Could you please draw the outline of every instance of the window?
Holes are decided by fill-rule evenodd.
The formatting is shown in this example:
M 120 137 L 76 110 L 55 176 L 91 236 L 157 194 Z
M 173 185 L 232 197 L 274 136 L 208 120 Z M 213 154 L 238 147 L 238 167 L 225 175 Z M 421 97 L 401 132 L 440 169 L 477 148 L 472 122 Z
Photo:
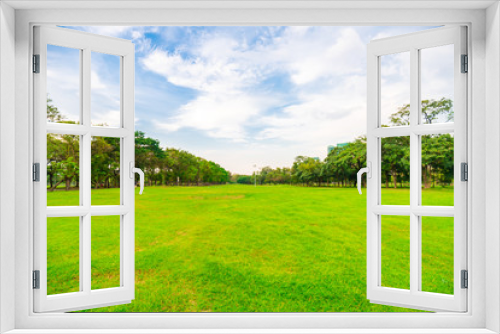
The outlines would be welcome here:
M 367 160 L 372 169 L 368 179 L 367 216 L 368 231 L 367 235 L 368 297 L 372 302 L 393 305 L 400 305 L 431 310 L 466 311 L 466 291 L 461 284 L 463 270 L 467 270 L 466 253 L 466 182 L 461 181 L 461 164 L 467 163 L 466 126 L 466 75 L 462 67 L 462 55 L 466 55 L 465 27 L 449 27 L 373 41 L 368 45 L 368 111 Z M 398 111 L 406 116 L 406 123 L 390 127 L 384 126 L 384 79 L 384 58 L 403 54 L 408 58 L 409 80 L 406 89 L 409 93 L 409 104 Z M 437 251 L 436 258 L 450 252 L 454 258 L 453 269 L 447 277 L 452 284 L 450 289 L 427 290 L 431 277 L 425 273 L 432 261 L 427 263 L 429 249 L 433 247 L 426 239 L 429 229 L 434 225 L 441 230 L 442 239 L 433 241 L 449 246 Z M 454 185 L 454 206 L 436 205 L 425 191 L 428 170 L 433 167 L 433 154 L 449 164 L 440 173 L 442 178 L 448 178 Z M 408 237 L 405 241 L 408 254 L 401 263 L 386 256 L 396 244 L 387 241 L 390 224 L 395 224 L 401 229 L 405 229 Z M 409 173 L 410 196 L 402 203 L 391 202 L 386 188 L 382 188 L 382 176 L 393 181 L 396 186 L 398 176 L 402 178 Z M 435 84 L 427 79 L 438 66 L 441 71 L 448 64 L 454 64 L 444 85 Z M 445 59 L 444 66 L 430 62 L 427 57 L 436 52 Z M 430 103 L 439 104 L 444 113 L 430 113 Z M 439 142 L 449 142 L 433 153 L 431 146 Z M 406 159 L 410 168 L 404 174 L 402 162 Z M 392 276 L 404 277 L 405 282 L 391 280 Z M 437 94 L 441 97 L 437 101 L 428 98 Z M 443 262 L 437 261 L 433 264 L 444 266 Z M 447 239 L 446 234 L 454 236 Z M 434 57 L 435 62 L 440 58 Z
M 39 167 L 39 181 L 35 185 L 35 257 L 34 262 L 39 288 L 34 290 L 34 312 L 67 311 L 130 302 L 134 297 L 134 112 L 133 104 L 134 76 L 134 46 L 131 42 L 59 28 L 35 27 L 35 54 L 40 56 L 39 75 L 35 76 L 35 161 Z M 94 92 L 100 88 L 91 78 L 92 57 L 113 57 L 116 64 L 108 75 L 118 79 L 114 98 L 118 101 L 117 119 L 110 123 L 117 127 L 108 127 L 107 123 L 95 122 L 94 117 L 101 110 Z M 61 61 L 53 58 L 61 53 L 53 49 L 64 49 L 63 55 L 72 58 L 63 89 L 69 90 L 61 93 L 71 99 L 73 107 L 67 110 L 73 119 L 64 122 L 54 108 L 47 111 L 47 93 L 57 93 L 58 85 L 51 85 L 55 79 L 50 76 Z M 94 173 L 96 164 L 101 163 L 93 148 L 106 144 L 114 153 L 114 162 L 106 167 L 120 186 L 112 202 L 103 202 L 91 195 L 92 185 L 99 187 L 101 176 Z M 47 202 L 47 192 L 53 191 L 63 181 L 68 189 L 75 182 L 81 190 L 64 195 L 72 197 L 70 207 L 67 200 L 62 206 L 56 200 Z M 62 142 L 66 144 L 64 154 L 46 154 L 58 150 L 47 150 L 48 145 L 61 146 Z M 99 252 L 106 252 L 107 261 L 95 261 Z M 60 269 L 69 266 L 71 275 L 59 276 Z M 67 255 L 70 249 L 78 249 L 78 259 Z M 119 243 L 109 243 L 112 234 Z M 64 285 L 65 281 L 72 281 L 70 285 Z
M 120 77 L 129 77 L 127 70 L 120 76 L 120 56 L 102 53 L 96 46 L 69 49 L 63 39 L 79 34 L 63 28 L 37 28 L 36 32 L 40 40 L 35 39 L 37 44 L 47 45 L 47 51 L 40 49 L 40 57 L 47 60 L 41 64 L 41 74 L 37 80 L 39 84 L 45 79 L 51 89 L 43 90 L 43 84 L 39 89 L 60 100 L 67 95 L 75 97 L 70 100 L 74 105 L 67 103 L 61 111 L 49 104 L 46 123 L 47 133 L 47 161 L 42 163 L 42 174 L 46 168 L 50 189 L 42 181 L 41 186 L 48 189 L 50 201 L 47 210 L 47 225 L 39 224 L 40 230 L 36 232 L 37 236 L 52 231 L 46 238 L 47 244 L 40 242 L 40 255 L 45 251 L 51 258 L 51 262 L 41 258 L 39 269 L 35 267 L 41 278 L 40 291 L 34 292 L 37 299 L 35 306 L 37 312 L 85 308 L 126 303 L 130 300 L 122 295 L 133 290 L 133 273 L 126 271 L 133 267 L 133 256 L 129 256 L 132 232 L 129 226 L 133 225 L 127 212 L 121 215 L 119 209 L 130 207 L 120 194 L 130 193 L 131 182 L 125 182 L 120 172 L 123 168 L 121 161 L 129 161 L 129 169 L 133 169 L 130 157 L 120 152 L 131 152 L 126 141 L 127 137 L 113 137 L 122 123 L 120 115 L 125 119 L 132 113 L 125 108 L 116 112 L 118 118 L 112 119 L 113 113 L 104 114 L 108 119 L 102 120 L 101 104 L 106 104 L 107 100 L 118 101 L 118 110 L 121 106 L 120 89 Z M 414 65 L 430 63 L 424 55 L 442 47 L 442 43 L 451 48 L 442 59 L 453 65 L 454 54 L 453 47 L 458 35 L 459 28 L 442 28 L 386 39 L 371 41 L 369 48 L 369 61 L 374 47 L 380 70 L 368 69 L 368 73 L 377 75 L 372 88 L 381 95 L 373 105 L 380 105 L 379 124 L 369 124 L 369 138 L 374 127 L 378 127 L 381 157 L 379 162 L 374 159 L 374 165 L 380 167 L 372 173 L 376 178 L 383 175 L 388 179 L 390 175 L 395 186 L 411 179 L 408 175 L 419 175 L 421 166 L 412 167 L 414 162 L 422 161 L 423 176 L 446 177 L 453 183 L 453 162 L 446 164 L 443 150 L 447 147 L 453 161 L 454 139 L 458 139 L 457 144 L 461 142 L 462 131 L 450 135 L 446 133 L 455 130 L 451 125 L 462 122 L 466 111 L 461 100 L 453 107 L 454 101 L 447 92 L 435 92 L 436 87 L 441 88 L 439 80 L 446 81 L 453 91 L 453 68 L 459 68 L 460 62 L 451 67 L 451 81 L 448 75 L 434 75 L 426 66 Z M 423 250 L 418 240 L 440 236 L 456 227 L 456 231 L 463 233 L 465 224 L 454 224 L 453 219 L 463 221 L 459 215 L 454 215 L 453 208 L 431 207 L 417 207 L 411 200 L 409 206 L 385 206 L 376 217 L 378 223 L 372 222 L 373 214 L 368 206 L 368 244 L 374 240 L 380 240 L 375 247 L 368 247 L 368 298 L 376 303 L 434 310 L 465 311 L 465 293 L 460 284 L 461 269 L 453 270 L 453 264 L 448 260 L 455 255 L 456 263 L 463 263 L 461 257 L 465 252 L 464 244 L 454 242 L 454 237 L 441 248 L 429 241 Z M 410 101 L 394 113 L 394 107 L 387 107 L 387 101 L 395 101 L 386 87 L 395 80 L 384 80 L 388 72 L 397 77 L 402 75 L 399 71 L 416 67 L 417 71 L 405 75 L 408 87 L 401 85 L 411 101 L 416 95 L 422 108 L 413 110 L 414 103 Z M 443 280 L 443 276 L 434 268 L 426 266 L 429 271 L 422 274 L 422 255 L 426 255 L 430 260 L 437 257 L 448 264 L 443 269 L 445 273 L 455 272 L 459 278 L 445 277 L 444 287 L 447 294 L 437 294 L 435 280 Z M 427 74 L 422 85 L 439 100 L 419 98 L 413 81 L 420 81 L 420 72 Z M 52 193 L 64 180 L 67 191 L 73 182 L 82 191 L 69 192 L 64 195 L 64 200 L 56 200 L 61 192 Z M 423 224 L 423 216 L 444 215 L 452 219 L 451 223 L 436 220 Z M 427 163 L 431 144 L 436 151 L 437 161 Z M 63 245 L 75 249 L 80 248 L 80 252 L 67 250 L 65 261 L 55 255 L 62 255 Z M 413 180 L 409 196 L 416 199 L 414 192 L 421 188 L 419 183 Z M 389 110 L 392 127 L 384 127 L 384 113 Z M 90 42 L 98 43 L 106 38 L 84 34 Z M 424 143 L 422 153 L 417 152 L 414 135 Z M 57 66 L 67 66 L 70 79 L 62 75 Z M 116 192 L 101 190 L 97 189 L 113 183 Z M 57 233 L 58 229 L 74 231 L 69 237 Z M 80 88 L 80 72 L 90 77 L 90 83 L 84 79 Z M 404 54 L 402 65 L 396 71 L 397 57 Z M 308 310 L 307 306 L 302 306 L 297 298 L 297 310 Z M 83 135 L 73 132 L 87 125 Z M 361 261 L 354 255 L 348 252 L 343 255 Z M 345 288 L 351 288 L 349 279 L 344 279 Z M 140 303 L 148 310 L 147 301 L 140 299 Z M 130 43 L 117 41 L 125 45 L 130 54 Z M 72 90 L 72 95 L 64 91 L 61 98 L 59 90 Z M 465 207 L 465 197 L 457 197 L 463 199 L 458 206 Z M 69 120 L 61 112 L 75 115 Z M 431 229 L 423 229 L 429 224 L 439 225 Z M 442 140 L 433 136 L 442 134 L 447 137 Z M 156 281 L 154 268 L 150 268 L 153 274 L 150 278 Z M 107 86 L 100 82 L 104 76 L 108 82 Z M 106 211 L 98 211 L 104 204 L 108 206 Z M 330 286 L 337 291 L 345 291 L 336 288 L 338 282 Z M 96 58 L 111 58 L 99 63 Z M 347 300 L 353 298 L 353 294 L 345 294 Z M 418 267 L 414 268 L 416 256 L 419 260 Z M 57 147 L 61 147 L 65 154 L 59 154 Z M 405 230 L 406 234 L 395 234 L 401 229 Z M 67 265 L 73 266 L 72 270 L 61 268 Z M 207 287 L 210 288 L 210 278 L 206 277 Z M 66 280 L 74 281 L 71 285 L 64 284 Z M 311 290 L 323 288 L 310 285 Z M 295 290 L 290 289 L 289 294 L 298 294 Z M 447 165 L 451 172 L 451 176 L 447 176 Z M 430 280 L 422 283 L 422 277 L 426 277 Z M 70 223 L 71 212 L 76 216 Z M 453 245 L 457 245 L 458 251 L 453 252 Z M 385 57 L 393 57 L 392 61 L 386 61 Z M 74 82 L 72 89 L 66 82 Z M 89 188 L 93 188 L 89 202 Z M 395 39 L 400 49 L 395 50 Z M 230 279 L 226 284 L 237 284 Z M 138 263 L 139 267 L 144 269 L 144 263 Z M 430 291 L 421 290 L 429 285 Z M 418 53 L 418 57 L 412 55 L 413 50 Z M 360 279 L 352 275 L 353 282 Z M 423 38 L 427 44 L 418 43 Z M 415 288 L 415 282 L 420 282 L 420 286 Z M 370 185 L 381 188 L 379 183 Z M 406 195 L 404 189 L 398 195 Z M 319 158 L 316 158 L 316 165 L 320 164 Z M 457 193 L 463 192 L 459 185 Z M 434 121 L 443 124 L 428 124 Z M 385 203 L 383 193 L 382 204 L 395 204 Z M 415 223 L 419 226 L 415 234 Z M 47 302 L 43 297 L 46 290 Z M 74 203 L 68 201 L 74 196 Z M 227 310 L 231 311 L 233 306 L 228 306 Z M 369 189 L 371 195 L 377 193 Z M 459 60 L 462 54 L 456 53 Z M 98 75 L 100 70 L 105 76 Z M 393 129 L 398 131 L 395 137 Z M 35 216 L 44 222 L 44 218 Z M 40 108 L 43 115 L 46 111 Z M 434 48 L 424 48 L 429 45 Z M 110 47 L 107 52 L 113 52 Z M 265 308 L 271 311 L 275 308 Z M 82 111 L 78 106 L 83 105 Z M 318 303 L 324 302 L 319 298 Z M 407 50 L 409 46 L 415 48 Z M 152 299 L 150 303 L 156 304 Z

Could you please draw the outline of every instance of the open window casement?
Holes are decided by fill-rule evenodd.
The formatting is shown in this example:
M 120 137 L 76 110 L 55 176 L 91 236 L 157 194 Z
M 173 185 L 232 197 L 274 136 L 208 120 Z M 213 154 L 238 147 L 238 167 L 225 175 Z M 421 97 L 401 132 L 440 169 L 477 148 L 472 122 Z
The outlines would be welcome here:
M 134 298 L 134 115 L 134 45 L 129 41 L 70 30 L 62 28 L 39 26 L 34 28 L 33 82 L 34 86 L 34 182 L 34 228 L 34 256 L 33 287 L 35 312 L 61 312 L 128 303 Z M 48 135 L 63 141 L 72 138 L 80 155 L 71 165 L 80 175 L 67 182 L 78 182 L 78 190 L 74 206 L 48 206 L 47 199 L 47 147 Z M 48 122 L 48 78 L 56 72 L 62 80 L 66 74 L 59 62 L 52 62 L 48 71 L 47 60 L 52 47 L 62 48 L 76 53 L 77 95 L 67 96 L 75 102 L 79 120 L 71 122 Z M 91 118 L 91 89 L 101 90 L 99 94 L 106 94 L 106 88 L 101 84 L 91 88 L 91 74 L 96 70 L 92 68 L 91 56 L 112 55 L 119 61 L 114 69 L 117 73 L 109 74 L 119 78 L 117 105 L 116 109 L 120 116 L 118 127 L 93 126 Z M 116 165 L 112 167 L 120 186 L 115 205 L 95 205 L 91 201 L 93 140 L 99 137 L 112 138 L 119 146 Z M 92 282 L 100 264 L 92 262 L 92 253 L 96 251 L 92 231 L 103 226 L 109 217 L 115 218 L 119 243 L 113 245 L 116 258 L 110 258 L 117 270 L 113 278 L 117 283 L 113 286 L 97 286 Z M 59 241 L 78 250 L 77 255 L 69 259 L 67 254 L 59 254 L 60 259 L 77 267 L 72 277 L 63 277 L 62 281 L 74 280 L 74 287 L 68 291 L 58 291 L 58 271 L 47 264 L 47 253 L 53 241 L 48 234 L 48 219 L 51 231 L 58 228 L 56 224 L 66 221 L 73 221 L 76 238 Z M 105 280 L 110 280 L 112 275 L 103 275 Z M 66 197 L 77 192 L 64 192 Z M 68 229 L 67 224 L 62 224 L 61 229 Z
M 462 174 L 465 170 L 467 161 L 466 124 L 467 85 L 466 28 L 456 26 L 432 29 L 422 32 L 371 41 L 368 46 L 367 70 L 368 92 L 367 162 L 368 166 L 367 191 L 367 298 L 373 303 L 425 310 L 466 312 L 467 291 L 464 279 L 467 274 L 466 199 L 467 182 Z M 454 243 L 448 247 L 453 252 L 448 269 L 452 280 L 448 293 L 425 290 L 432 277 L 423 274 L 423 222 L 430 218 L 439 223 L 446 216 L 454 222 L 448 238 L 433 241 L 437 243 Z M 443 136 L 453 141 L 450 172 L 454 188 L 453 206 L 429 205 L 428 201 L 423 199 L 423 176 L 426 168 L 432 168 L 425 155 L 424 141 Z M 409 152 L 409 205 L 393 205 L 383 201 L 382 178 L 384 159 L 384 144 L 399 137 L 398 145 L 405 145 Z M 399 264 L 398 259 L 384 259 L 391 246 L 383 247 L 386 230 L 385 222 L 396 217 L 402 217 L 408 222 L 409 238 L 409 263 Z M 451 89 L 454 119 L 441 119 L 434 117 L 432 122 L 423 111 L 428 95 L 424 96 L 423 91 L 432 93 L 432 89 Z M 390 99 L 396 88 L 408 91 L 409 114 L 403 124 L 388 126 L 387 115 L 383 117 L 386 99 Z M 390 86 L 384 75 L 401 76 L 401 72 L 390 67 L 383 67 L 383 57 L 408 58 L 408 85 Z M 430 74 L 440 70 L 446 62 L 450 67 L 449 77 L 452 87 L 429 83 Z M 409 280 L 405 288 L 393 287 L 386 282 L 388 267 L 392 271 L 398 271 Z M 450 52 L 433 53 L 439 55 L 429 64 L 429 54 L 446 46 Z M 431 255 L 436 258 L 447 256 L 438 252 Z M 393 114 L 401 104 L 390 110 Z M 385 70 L 391 73 L 381 73 Z

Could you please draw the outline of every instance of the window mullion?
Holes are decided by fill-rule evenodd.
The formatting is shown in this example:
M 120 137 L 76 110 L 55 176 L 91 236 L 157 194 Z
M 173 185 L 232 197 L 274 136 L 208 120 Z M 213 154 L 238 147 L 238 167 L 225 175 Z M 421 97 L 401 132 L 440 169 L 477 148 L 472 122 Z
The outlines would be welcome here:
M 90 212 L 91 204 L 91 136 L 89 132 L 83 136 L 83 149 L 81 155 L 81 171 L 80 169 L 81 180 L 80 184 L 83 189 L 79 191 L 83 197 L 83 205 L 87 212 L 82 219 L 82 224 L 83 224 L 80 237 L 81 243 L 81 250 L 80 254 L 82 266 L 81 276 L 80 279 L 83 280 L 83 291 L 90 293 L 91 287 L 91 216 Z
M 82 100 L 82 123 L 89 130 L 82 136 L 81 145 L 82 145 L 80 157 L 80 163 L 81 169 L 80 173 L 82 190 L 80 190 L 81 202 L 84 207 L 90 210 L 91 200 L 91 149 L 90 116 L 91 94 L 90 95 L 91 84 L 90 80 L 91 76 L 91 70 L 90 66 L 91 62 L 91 50 L 87 48 L 83 50 L 82 75 L 82 81 L 81 88 L 82 92 L 81 96 Z
M 412 211 L 420 204 L 419 165 L 419 136 L 412 131 L 418 124 L 419 116 L 420 112 L 419 107 L 419 85 L 420 81 L 419 76 L 419 50 L 413 47 L 410 51 L 410 129 L 412 130 L 410 134 L 410 206 L 411 210 L 410 219 L 410 289 L 411 293 L 417 293 L 420 289 L 420 279 L 421 275 L 420 264 L 420 249 L 419 216 Z
M 91 135 L 89 131 L 82 136 L 82 149 L 80 159 L 80 164 L 81 168 L 80 173 L 82 179 L 80 183 L 82 188 L 80 191 L 83 206 L 89 211 L 81 218 L 82 226 L 80 237 L 81 242 L 80 247 L 81 266 L 80 279 L 82 283 L 84 292 L 90 294 L 91 290 L 91 216 L 90 212 L 91 202 Z M 90 131 L 91 121 L 90 123 L 91 89 L 91 50 L 87 48 L 83 49 L 82 74 L 81 76 L 82 80 L 81 88 L 82 92 L 82 122 Z

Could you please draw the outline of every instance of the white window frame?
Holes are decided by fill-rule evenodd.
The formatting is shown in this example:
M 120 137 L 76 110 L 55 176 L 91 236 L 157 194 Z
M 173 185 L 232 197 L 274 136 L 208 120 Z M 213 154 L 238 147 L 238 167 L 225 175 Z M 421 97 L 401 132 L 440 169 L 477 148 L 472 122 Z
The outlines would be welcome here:
M 415 33 L 374 40 L 369 43 L 367 53 L 367 104 L 368 114 L 367 139 L 367 164 L 371 167 L 367 184 L 367 298 L 374 303 L 428 310 L 454 311 L 461 312 L 467 310 L 467 290 L 461 287 L 461 271 L 467 269 L 466 236 L 467 216 L 467 182 L 461 181 L 461 163 L 467 163 L 467 133 L 466 129 L 467 101 L 467 73 L 461 73 L 461 56 L 467 54 L 466 41 L 466 26 L 450 26 L 435 28 Z M 448 60 L 453 62 L 454 107 L 455 113 L 454 121 L 449 123 L 425 124 L 421 123 L 421 50 L 430 49 L 445 45 L 453 45 L 453 57 Z M 424 216 L 452 217 L 454 222 L 453 253 L 453 295 L 422 291 L 422 220 Z M 421 148 L 421 135 L 444 134 L 454 133 L 454 206 L 426 206 L 422 204 Z M 410 56 L 410 125 L 404 126 L 382 127 L 381 112 L 382 98 L 380 93 L 382 88 L 381 73 L 381 57 L 404 52 Z M 410 146 L 410 205 L 382 205 L 381 168 L 382 153 L 381 144 L 383 138 L 405 136 L 409 138 Z M 382 250 L 383 216 L 398 215 L 407 217 L 409 221 L 409 290 L 382 286 Z
M 79 194 L 80 206 L 47 206 L 47 185 L 46 178 L 42 178 L 33 185 L 34 199 L 34 269 L 39 271 L 39 288 L 34 290 L 34 308 L 36 312 L 69 311 L 129 303 L 135 297 L 135 258 L 134 254 L 135 226 L 135 204 L 133 171 L 135 155 L 134 148 L 134 82 L 135 48 L 132 42 L 68 29 L 43 26 L 35 26 L 34 31 L 34 52 L 40 56 L 39 73 L 33 76 L 34 90 L 34 133 L 34 162 L 39 163 L 39 175 L 47 175 L 47 133 L 77 135 L 80 139 L 80 182 L 82 186 Z M 45 114 L 47 106 L 47 45 L 55 45 L 80 51 L 80 124 L 48 123 Z M 79 246 L 79 290 L 76 292 L 47 295 L 47 221 L 48 217 L 75 217 L 79 219 Z M 91 56 L 93 52 L 117 56 L 119 60 L 120 100 L 120 128 L 91 126 Z M 92 216 L 118 216 L 120 221 L 119 238 L 120 270 L 120 285 L 116 287 L 92 290 L 91 266 L 92 250 L 91 244 Z M 91 144 L 93 136 L 120 138 L 120 205 L 91 205 Z
M 195 7 L 196 3 L 189 9 L 129 9 L 101 10 L 106 2 L 83 2 L 73 6 L 87 6 L 87 9 L 55 9 L 59 6 L 71 6 L 68 1 L 61 3 L 39 1 L 35 3 L 10 1 L 12 6 L 40 6 L 35 9 L 19 10 L 15 12 L 15 25 L 12 19 L 13 10 L 5 3 L 0 4 L 0 26 L 10 28 L 0 31 L 1 50 L 0 57 L 1 80 L 0 141 L 0 209 L 5 210 L 2 214 L 0 261 L 2 272 L 0 278 L 2 330 L 17 328 L 16 333 L 23 333 L 27 329 L 64 329 L 65 334 L 75 329 L 91 329 L 96 333 L 101 329 L 166 329 L 171 328 L 224 329 L 216 332 L 245 332 L 252 328 L 260 332 L 267 328 L 281 333 L 286 329 L 302 328 L 299 332 L 333 332 L 351 328 L 350 333 L 361 332 L 368 333 L 390 328 L 399 333 L 408 332 L 412 328 L 419 328 L 421 332 L 452 332 L 461 328 L 468 333 L 500 332 L 500 266 L 499 259 L 500 230 L 498 226 L 500 190 L 500 178 L 498 171 L 500 160 L 499 114 L 500 100 L 497 93 L 500 88 L 500 13 L 497 3 L 468 1 L 411 3 L 406 6 L 399 1 L 396 9 L 390 9 L 391 4 L 383 1 L 356 4 L 339 1 L 332 4 L 315 5 L 302 2 L 291 4 L 271 2 L 254 5 L 257 9 L 219 9 L 222 5 L 214 0 L 204 4 L 210 9 Z M 468 137 L 470 170 L 468 214 L 469 225 L 468 264 L 470 279 L 468 293 L 469 306 L 467 313 L 405 314 L 328 313 L 318 314 L 305 313 L 205 314 L 34 314 L 31 285 L 32 255 L 32 184 L 30 180 L 33 126 L 31 61 L 32 33 L 34 24 L 89 25 L 281 25 L 426 25 L 463 24 L 468 26 L 470 67 L 468 101 Z M 8 211 L 6 198 L 12 191 L 2 186 L 10 183 L 5 171 L 12 171 L 15 167 L 15 213 Z M 6 142 L 8 131 L 1 132 L 9 125 L 15 128 L 15 146 Z M 9 34 L 15 29 L 15 61 L 12 60 L 12 39 Z M 14 90 L 7 85 L 15 80 L 15 99 L 7 95 Z M 2 158 L 15 158 L 15 164 L 7 164 Z M 15 291 L 11 292 L 7 283 L 15 281 Z M 7 108 L 15 105 L 15 119 Z M 48 10 L 40 10 L 44 5 L 53 7 Z M 486 183 L 486 171 L 492 174 Z M 144 5 L 134 4 L 146 7 L 150 2 L 144 0 Z M 15 72 L 8 68 L 15 64 Z M 452 6 L 463 6 L 459 10 Z M 15 244 L 8 239 L 15 238 Z M 172 1 L 171 7 L 178 6 Z

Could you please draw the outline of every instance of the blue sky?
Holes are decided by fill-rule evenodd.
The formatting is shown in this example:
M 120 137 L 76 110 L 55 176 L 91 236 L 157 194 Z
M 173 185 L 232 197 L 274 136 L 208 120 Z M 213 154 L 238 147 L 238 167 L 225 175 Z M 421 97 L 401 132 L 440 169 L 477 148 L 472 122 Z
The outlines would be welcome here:
M 136 128 L 161 141 L 162 146 L 179 148 L 216 162 L 234 173 L 252 173 L 253 165 L 274 167 L 290 166 L 297 154 L 325 158 L 328 145 L 349 141 L 366 132 L 366 46 L 370 40 L 423 30 L 429 27 L 154 27 L 101 27 L 71 27 L 79 30 L 132 40 L 136 47 L 136 68 L 135 98 Z M 92 116 L 95 123 L 117 124 L 119 115 L 118 78 L 116 74 L 116 57 L 92 54 Z M 51 97 L 64 114 L 71 118 L 77 86 L 68 83 L 78 75 L 77 58 L 60 55 L 66 51 L 53 49 L 49 66 L 48 84 Z M 387 75 L 382 77 L 383 119 L 396 108 L 407 101 L 409 92 L 409 64 L 403 55 L 395 55 L 387 62 Z M 438 52 L 430 61 L 436 67 L 427 73 L 426 79 L 437 87 L 427 89 L 439 95 L 450 95 L 449 74 L 441 65 L 442 54 Z

